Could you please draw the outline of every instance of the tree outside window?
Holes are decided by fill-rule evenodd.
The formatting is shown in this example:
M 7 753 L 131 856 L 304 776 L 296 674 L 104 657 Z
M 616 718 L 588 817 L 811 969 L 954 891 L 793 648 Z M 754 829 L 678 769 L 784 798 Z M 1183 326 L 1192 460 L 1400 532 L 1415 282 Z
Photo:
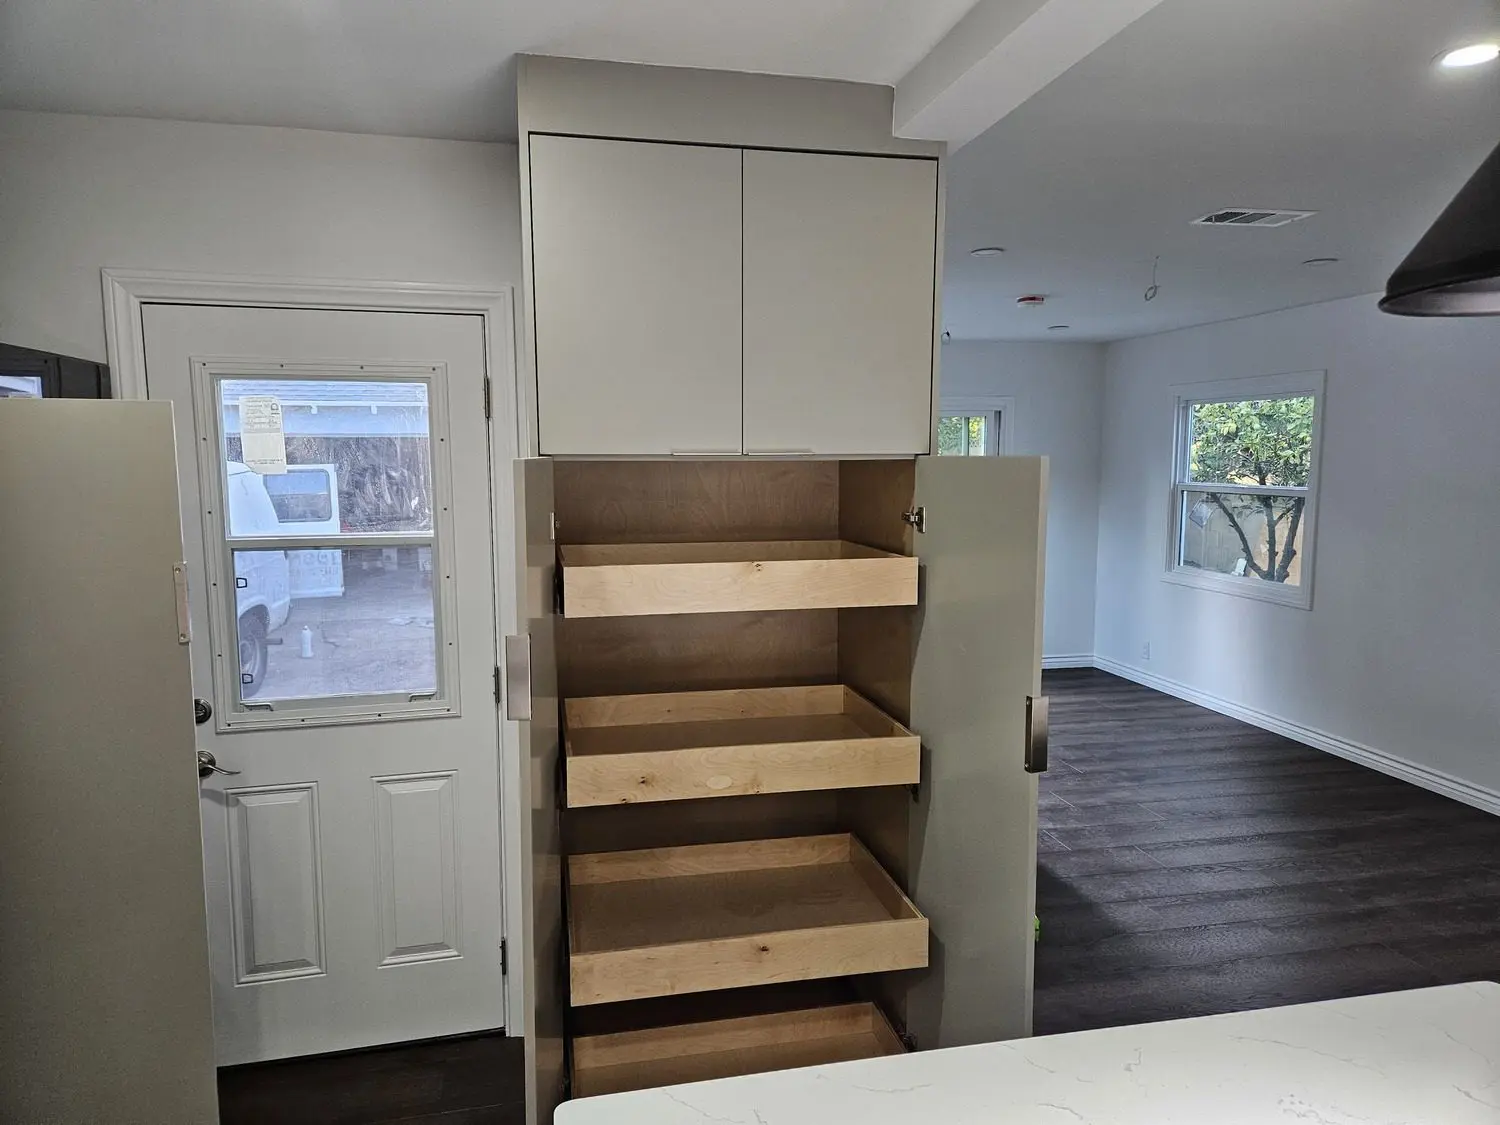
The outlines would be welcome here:
M 939 456 L 995 456 L 1001 452 L 1000 443 L 1002 412 L 997 410 L 944 410 L 939 414 L 937 451 Z

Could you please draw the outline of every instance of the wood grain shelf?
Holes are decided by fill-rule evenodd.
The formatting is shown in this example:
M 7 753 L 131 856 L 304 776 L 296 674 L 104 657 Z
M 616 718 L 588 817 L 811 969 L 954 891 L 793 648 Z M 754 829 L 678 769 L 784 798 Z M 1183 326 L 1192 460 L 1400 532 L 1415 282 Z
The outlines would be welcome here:
M 917 559 L 845 541 L 817 539 L 722 543 L 668 543 L 571 545 L 559 547 L 563 584 L 563 615 L 568 618 L 815 609 L 917 604 Z
M 877 1006 L 869 1002 L 675 1025 L 573 1039 L 573 1094 L 584 1097 L 905 1053 L 905 1047 Z
M 578 698 L 564 701 L 567 805 L 574 808 L 768 793 L 916 784 L 920 775 L 920 739 L 854 691 L 839 684 Z
M 579 1006 L 767 984 L 919 968 L 928 965 L 928 922 L 857 839 L 848 834 L 827 835 L 569 856 L 567 861 L 569 905 L 568 920 L 571 1004 Z

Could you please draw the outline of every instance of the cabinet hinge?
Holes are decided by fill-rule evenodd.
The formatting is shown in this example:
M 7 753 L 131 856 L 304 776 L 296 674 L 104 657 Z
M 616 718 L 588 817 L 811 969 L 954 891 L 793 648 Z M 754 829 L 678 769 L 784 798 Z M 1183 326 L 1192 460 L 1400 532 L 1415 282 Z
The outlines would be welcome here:
M 487 375 L 483 381 L 483 401 L 484 415 L 486 419 L 490 419 L 492 411 L 491 394 L 491 380 Z
M 904 521 L 914 527 L 918 533 L 925 533 L 927 529 L 926 522 L 926 512 L 925 507 L 918 506 L 904 512 L 902 517 Z
M 502 678 L 500 665 L 496 665 L 493 672 L 493 693 L 495 702 L 498 706 L 502 701 Z
M 914 1052 L 918 1050 L 918 1044 L 915 1035 L 903 1027 L 897 1030 L 898 1037 L 908 1052 Z

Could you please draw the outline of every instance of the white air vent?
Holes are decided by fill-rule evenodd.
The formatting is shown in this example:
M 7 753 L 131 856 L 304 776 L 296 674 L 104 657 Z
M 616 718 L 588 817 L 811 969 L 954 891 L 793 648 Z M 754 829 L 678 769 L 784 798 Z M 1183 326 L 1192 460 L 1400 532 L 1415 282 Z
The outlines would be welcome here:
M 1246 208 L 1241 207 L 1218 210 L 1195 220 L 1193 225 L 1269 228 L 1285 226 L 1308 218 L 1318 213 L 1313 211 Z

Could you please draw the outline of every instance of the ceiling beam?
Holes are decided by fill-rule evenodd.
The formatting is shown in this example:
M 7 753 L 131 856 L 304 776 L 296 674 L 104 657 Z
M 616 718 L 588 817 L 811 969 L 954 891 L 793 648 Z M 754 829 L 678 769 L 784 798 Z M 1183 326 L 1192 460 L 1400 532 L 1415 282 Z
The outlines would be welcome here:
M 946 141 L 955 149 L 974 139 L 1152 9 L 1163 0 L 979 0 L 966 16 L 896 85 L 893 130 L 898 137 Z

